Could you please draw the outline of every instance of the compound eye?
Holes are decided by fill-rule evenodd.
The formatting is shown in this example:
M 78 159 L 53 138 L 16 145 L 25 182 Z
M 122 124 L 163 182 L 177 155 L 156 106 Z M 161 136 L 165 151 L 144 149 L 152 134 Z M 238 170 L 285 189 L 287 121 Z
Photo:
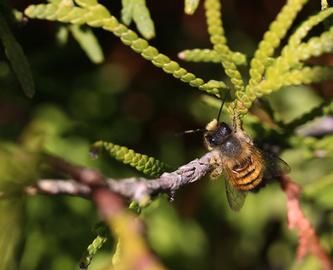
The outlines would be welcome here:
M 206 136 L 207 142 L 208 140 L 209 145 L 214 146 L 212 147 L 220 145 L 223 141 L 221 137 L 222 136 L 218 136 L 220 135 L 218 134 L 214 133 L 216 134 L 208 135 Z
M 210 144 L 212 145 L 216 145 L 217 143 L 216 138 L 212 136 L 209 136 L 208 139 Z

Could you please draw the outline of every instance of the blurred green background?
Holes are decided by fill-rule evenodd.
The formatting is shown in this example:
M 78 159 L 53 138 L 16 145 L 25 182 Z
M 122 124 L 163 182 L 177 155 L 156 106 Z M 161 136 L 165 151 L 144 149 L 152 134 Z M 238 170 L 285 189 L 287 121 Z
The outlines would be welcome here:
M 75 163 L 98 168 L 107 176 L 117 178 L 139 175 L 135 170 L 104 156 L 94 161 L 89 155 L 89 146 L 98 139 L 113 142 L 157 158 L 175 167 L 185 163 L 205 152 L 201 135 L 175 135 L 185 130 L 201 128 L 216 115 L 220 102 L 164 73 L 126 47 L 110 33 L 98 29 L 93 31 L 102 48 L 105 59 L 101 64 L 93 64 L 72 35 L 65 38 L 64 26 L 58 23 L 28 20 L 11 26 L 13 33 L 23 48 L 31 66 L 36 86 L 36 94 L 32 99 L 26 98 L 9 66 L 2 47 L 0 53 L 0 137 L 2 142 L 0 174 L 12 168 L 5 161 L 17 153 L 7 145 L 9 141 L 14 146 L 21 143 L 33 149 L 42 137 L 47 150 Z M 249 195 L 243 209 L 238 213 L 232 212 L 227 205 L 223 180 L 212 181 L 204 180 L 184 188 L 177 193 L 175 202 L 170 203 L 162 196 L 158 198 L 141 213 L 147 225 L 147 234 L 150 245 L 169 269 L 192 270 L 215 269 L 266 269 L 270 270 L 289 269 L 319 269 L 317 260 L 311 256 L 297 263 L 295 259 L 298 236 L 287 228 L 285 198 L 277 183 L 272 183 L 257 193 Z M 63 196 L 38 196 L 22 197 L 0 201 L 0 237 L 0 269 L 44 270 L 77 269 L 80 257 L 94 236 L 93 227 L 99 220 L 94 207 L 89 200 Z M 329 184 L 322 188 L 318 185 L 320 179 L 333 184 L 332 154 L 317 159 L 306 146 L 285 150 L 282 155 L 292 168 L 291 177 L 307 190 L 302 198 L 302 206 L 315 227 L 326 250 L 333 256 L 333 185 Z M 150 42 L 171 58 L 176 59 L 177 53 L 185 49 L 210 47 L 202 5 L 192 17 L 184 15 L 182 1 L 147 1 L 154 21 L 157 37 Z M 230 47 L 251 56 L 259 40 L 285 1 L 228 1 L 222 1 L 225 27 Z M 272 104 L 277 119 L 287 122 L 299 116 L 333 95 L 331 84 L 322 84 L 321 86 L 301 87 L 284 89 L 266 99 Z M 179 62 L 195 74 L 206 79 L 224 79 L 224 72 L 219 65 L 209 64 L 183 63 Z M 113 244 L 111 239 L 94 259 L 90 269 L 99 269 L 110 261 Z M 297 18 L 297 23 L 320 9 L 320 3 L 310 2 Z M 254 127 L 259 123 L 252 115 L 245 120 L 250 133 L 260 142 L 261 135 Z M 118 17 L 120 12 L 120 1 L 101 1 Z M 9 1 L 11 7 L 21 11 L 34 1 Z M 19 183 L 21 178 L 15 176 L 1 180 L 10 186 Z M 18 166 L 26 163 L 23 156 L 18 162 Z

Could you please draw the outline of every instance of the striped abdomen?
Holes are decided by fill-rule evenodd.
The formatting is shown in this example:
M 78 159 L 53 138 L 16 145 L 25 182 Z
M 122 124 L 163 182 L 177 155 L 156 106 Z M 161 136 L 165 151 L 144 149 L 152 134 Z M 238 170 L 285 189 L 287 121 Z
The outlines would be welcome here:
M 264 171 L 264 167 L 262 158 L 259 153 L 252 153 L 245 159 L 240 163 L 234 166 L 231 169 L 233 184 L 237 189 L 245 191 L 254 189 L 262 182 Z

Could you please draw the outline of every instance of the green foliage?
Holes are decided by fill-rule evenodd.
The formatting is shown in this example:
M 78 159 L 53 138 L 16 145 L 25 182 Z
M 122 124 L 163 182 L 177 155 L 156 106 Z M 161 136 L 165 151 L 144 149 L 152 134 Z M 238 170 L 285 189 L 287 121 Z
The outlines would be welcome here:
M 69 28 L 74 38 L 77 40 L 81 47 L 86 53 L 87 55 L 93 63 L 99 63 L 103 62 L 104 58 L 102 50 L 100 47 L 96 38 L 90 29 L 87 29 L 83 30 L 77 25 L 73 25 Z
M 323 10 L 327 8 L 328 8 L 329 4 L 328 6 L 327 0 L 321 0 L 321 9 Z
M 102 248 L 104 244 L 107 240 L 107 228 L 105 224 L 97 224 L 96 229 L 97 236 L 94 239 L 89 246 L 88 246 L 86 251 L 83 255 L 80 261 L 80 269 L 88 269 L 89 266 L 93 258 L 100 249 Z
M 220 13 L 221 8 L 220 1 L 216 0 L 206 0 L 205 3 L 206 14 L 209 36 L 210 34 L 210 40 L 216 53 L 220 56 L 222 65 L 227 75 L 230 79 L 235 91 L 243 91 L 244 87 L 244 83 L 240 73 L 237 69 L 235 64 L 231 56 L 231 52 L 229 48 L 226 44 L 226 40 L 223 27 L 221 16 L 221 11 Z
M 296 128 L 305 124 L 316 118 L 320 117 L 323 115 L 327 115 L 332 114 L 333 110 L 333 103 L 330 101 L 325 101 L 320 104 L 320 105 L 313 108 L 313 109 L 290 122 L 286 124 L 281 124 L 281 125 L 284 129 L 288 131 L 292 131 Z
M 197 269 L 200 267 L 204 267 L 204 259 L 207 255 L 207 242 L 200 227 L 192 219 L 180 219 L 177 213 L 164 197 L 161 197 L 142 210 L 141 216 L 145 221 L 151 230 L 148 231 L 148 238 L 151 245 L 157 253 L 168 259 L 172 264 L 171 260 L 175 258 L 183 258 L 180 260 L 174 260 L 173 264 L 176 267 L 184 270 L 189 269 Z M 191 242 L 191 246 L 187 244 Z M 188 261 L 185 265 L 184 261 Z
M 150 13 L 146 5 L 146 1 L 144 0 L 122 0 L 122 20 L 128 27 L 133 19 L 134 23 L 135 22 L 139 32 L 142 34 L 145 39 L 150 39 L 154 37 L 155 35 L 155 31 L 153 22 L 150 16 Z
M 298 146 L 302 145 L 302 146 L 307 148 L 309 152 L 308 154 L 308 158 L 314 158 L 319 155 L 319 156 L 324 157 L 333 157 L 333 137 L 331 136 L 326 136 L 322 139 L 318 139 L 311 137 L 301 138 L 303 137 L 292 137 L 291 136 L 290 141 L 294 146 Z
M 35 92 L 35 87 L 33 78 L 29 63 L 26 57 L 20 44 L 16 40 L 7 22 L 4 11 L 4 4 L 0 4 L 0 39 L 3 45 L 6 55 L 17 78 L 20 84 L 22 89 L 26 95 L 31 98 Z
M 219 0 L 206 0 L 205 5 L 208 29 L 213 47 L 213 51 L 205 50 L 186 51 L 181 54 L 182 58 L 194 61 L 210 61 L 215 62 L 220 61 L 232 84 L 232 88 L 235 92 L 235 100 L 229 107 L 230 112 L 236 112 L 240 114 L 245 114 L 256 98 L 270 93 L 279 89 L 283 86 L 305 84 L 326 80 L 333 74 L 330 68 L 314 67 L 303 67 L 303 62 L 311 57 L 332 51 L 332 30 L 324 32 L 321 36 L 312 38 L 306 42 L 301 42 L 311 29 L 331 15 L 332 10 L 328 8 L 311 17 L 302 24 L 290 38 L 288 44 L 283 48 L 281 56 L 271 59 L 274 53 L 291 26 L 297 14 L 306 2 L 305 0 L 290 0 L 283 8 L 264 36 L 251 62 L 249 71 L 250 77 L 249 83 L 245 86 L 244 81 L 235 64 L 244 63 L 242 55 L 234 53 L 228 48 L 221 18 L 221 6 Z M 75 24 L 87 24 L 93 27 L 99 27 L 112 32 L 121 39 L 123 43 L 127 45 L 158 67 L 162 68 L 167 73 L 171 73 L 175 77 L 195 87 L 213 94 L 218 95 L 218 88 L 225 88 L 224 83 L 220 82 L 218 87 L 214 87 L 180 67 L 178 63 L 161 54 L 124 25 L 120 24 L 103 6 L 94 1 L 75 1 L 81 7 L 76 7 L 73 2 L 57 2 L 46 5 L 29 6 L 25 12 L 28 17 L 35 18 L 53 20 Z M 136 3 L 141 6 L 136 9 L 132 1 L 123 1 L 123 21 L 128 24 L 135 18 L 135 10 L 141 10 L 140 15 L 146 23 L 139 23 L 146 26 L 149 17 L 144 2 Z M 192 13 L 198 5 L 198 1 L 185 2 L 188 13 Z M 151 27 L 145 26 L 142 28 L 151 29 Z
M 331 43 L 332 37 L 332 28 L 322 34 L 318 37 L 313 37 L 306 42 L 301 42 L 302 40 L 314 26 L 321 22 L 332 14 L 332 9 L 326 9 L 311 17 L 303 23 L 290 37 L 288 43 L 282 50 L 281 55 L 275 58 L 273 62 L 267 65 L 267 61 L 271 57 L 294 20 L 298 12 L 306 1 L 300 0 L 290 1 L 285 5 L 275 21 L 271 25 L 269 31 L 265 33 L 264 38 L 259 45 L 254 57 L 251 61 L 250 76 L 250 81 L 244 93 L 238 93 L 235 106 L 240 109 L 241 114 L 246 113 L 248 109 L 256 98 L 269 94 L 280 89 L 284 86 L 306 84 L 326 80 L 331 78 L 332 72 L 331 68 L 317 67 L 304 67 L 304 61 L 314 56 L 318 56 L 326 52 L 332 51 Z
M 134 152 L 133 150 L 126 147 L 117 145 L 109 142 L 97 141 L 92 147 L 92 155 L 98 154 L 99 150 L 105 149 L 109 155 L 118 160 L 133 167 L 146 175 L 151 176 L 158 176 L 167 169 L 166 165 L 160 161 L 152 157 Z
M 205 83 L 202 79 L 189 72 L 185 69 L 180 67 L 178 63 L 172 60 L 164 54 L 159 53 L 157 49 L 149 45 L 147 41 L 138 37 L 136 33 L 129 29 L 124 25 L 118 22 L 116 18 L 110 14 L 106 8 L 95 1 L 77 1 L 75 2 L 81 7 L 75 7 L 73 2 L 67 1 L 56 3 L 33 5 L 29 6 L 25 11 L 26 15 L 31 18 L 54 20 L 75 24 L 86 24 L 92 27 L 100 27 L 108 31 L 119 37 L 124 44 L 131 47 L 135 52 L 140 53 L 143 58 L 150 61 L 156 66 L 163 69 L 167 73 L 171 74 L 182 81 L 187 83 L 193 87 L 197 87 L 202 90 L 212 94 L 218 95 L 219 93 L 218 89 L 209 82 Z M 221 82 L 221 88 L 225 85 Z
M 187 61 L 198 62 L 204 62 L 221 63 L 223 56 L 218 54 L 215 50 L 203 49 L 193 49 L 191 50 L 186 50 L 182 51 L 179 55 L 180 58 Z M 232 62 L 233 62 L 237 65 L 245 65 L 246 63 L 246 56 L 243 54 L 239 52 L 231 52 L 231 56 Z
M 284 37 L 302 6 L 308 1 L 305 0 L 292 0 L 287 2 L 287 3 L 280 12 L 275 21 L 271 23 L 268 31 L 264 34 L 264 38 L 260 43 L 251 62 L 250 74 L 251 78 L 249 84 L 252 87 L 262 81 L 262 77 L 263 77 L 267 59 L 273 55 L 274 51 L 280 44 L 282 38 Z
M 36 181 L 38 176 L 39 166 L 39 159 L 38 155 L 26 151 L 12 144 L 1 143 L 0 148 L 0 217 L 0 249 L 3 254 L 0 259 L 0 265 L 2 269 L 14 269 L 18 266 L 15 258 L 17 255 L 17 248 L 21 237 L 23 213 L 23 198 L 21 197 L 22 189 L 26 186 Z
M 66 26 L 62 25 L 58 30 L 56 37 L 59 45 L 63 46 L 68 43 L 69 39 L 69 34 L 72 34 L 73 38 L 77 41 L 80 46 L 92 63 L 98 64 L 104 61 L 104 57 L 102 49 L 99 44 L 97 39 L 91 29 L 87 27 L 81 27 L 78 25 L 72 25 Z
M 22 227 L 22 213 L 23 215 L 22 206 L 22 201 L 18 199 L 10 199 L 6 200 L 0 200 L 0 216 L 2 217 L 0 220 L 0 229 L 1 227 L 0 235 L 0 250 L 2 251 L 2 255 L 0 259 L 0 266 L 4 269 L 13 269 L 17 268 L 17 263 L 15 260 L 17 253 L 17 248 L 20 240 Z
M 21 191 L 22 187 L 32 183 L 38 179 L 39 163 L 39 155 L 34 153 L 29 152 L 24 149 L 13 144 L 2 143 L 0 146 L 0 189 L 5 192 L 13 193 Z
M 184 10 L 186 14 L 192 15 L 196 10 L 200 2 L 200 0 L 185 0 L 185 10 Z

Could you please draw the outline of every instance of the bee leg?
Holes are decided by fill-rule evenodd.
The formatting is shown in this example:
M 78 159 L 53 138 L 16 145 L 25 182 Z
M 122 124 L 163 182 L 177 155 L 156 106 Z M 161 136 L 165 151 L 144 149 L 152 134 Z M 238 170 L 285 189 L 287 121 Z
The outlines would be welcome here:
M 223 171 L 222 167 L 218 166 L 220 167 L 216 167 L 211 171 L 210 176 L 210 177 L 212 180 L 216 180 L 223 172 Z
M 219 153 L 214 153 L 211 158 L 210 161 L 210 163 L 213 167 L 212 172 L 211 170 L 210 176 L 212 179 L 216 179 L 221 175 L 223 171 L 223 167 L 221 166 L 222 162 L 222 159 Z

